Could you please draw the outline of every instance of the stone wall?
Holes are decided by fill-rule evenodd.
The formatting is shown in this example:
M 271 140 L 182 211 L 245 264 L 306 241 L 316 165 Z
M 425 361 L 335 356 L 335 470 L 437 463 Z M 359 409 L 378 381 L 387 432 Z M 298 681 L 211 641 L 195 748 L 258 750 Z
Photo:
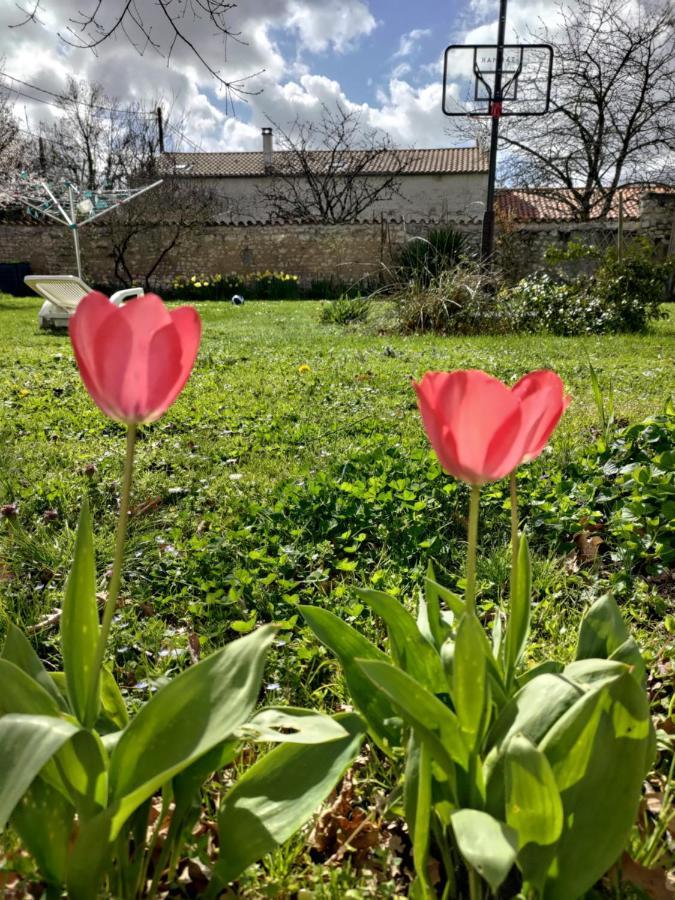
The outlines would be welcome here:
M 390 266 L 397 247 L 405 240 L 405 225 L 392 223 L 325 226 L 293 225 L 208 226 L 186 233 L 153 274 L 153 284 L 159 287 L 170 285 L 175 275 L 205 272 L 246 274 L 258 271 L 282 271 L 298 275 L 302 283 L 307 284 L 314 279 L 333 278 L 347 283 L 366 278 L 375 280 L 385 267 Z M 54 225 L 0 224 L 0 261 L 27 261 L 37 274 L 72 274 L 75 269 L 72 239 L 67 229 Z M 85 277 L 91 285 L 110 286 L 115 284 L 114 265 L 105 228 L 93 224 L 81 231 L 81 248 Z M 156 258 L 163 245 L 157 233 L 152 232 L 128 255 L 134 277 L 141 282 L 151 260 Z
M 617 244 L 618 224 L 616 220 L 580 223 L 570 222 L 559 222 L 509 223 L 498 226 L 497 235 L 498 254 L 510 277 L 517 278 L 542 267 L 545 250 L 553 244 L 563 248 L 572 241 L 605 249 Z M 624 222 L 624 238 L 626 242 L 637 236 L 647 237 L 654 244 L 658 258 L 675 253 L 675 193 L 646 192 L 641 199 L 639 219 L 629 219 Z M 572 268 L 579 269 L 589 264 L 581 262 Z
M 333 278 L 350 284 L 362 279 L 376 280 L 392 263 L 398 249 L 413 236 L 424 236 L 433 225 L 401 223 L 377 223 L 349 225 L 210 225 L 185 234 L 153 274 L 152 283 L 159 288 L 170 285 L 176 275 L 193 275 L 201 272 L 245 275 L 254 271 L 279 270 L 298 275 L 305 286 L 315 279 Z M 518 277 L 540 266 L 546 248 L 552 244 L 564 245 L 571 240 L 607 246 L 616 241 L 616 222 L 534 224 L 511 226 L 498 233 L 503 259 Z M 72 238 L 67 229 L 58 225 L 0 223 L 0 262 L 19 261 L 29 262 L 35 274 L 72 274 L 75 270 Z M 646 235 L 654 242 L 661 257 L 675 252 L 675 194 L 646 193 L 641 202 L 640 220 L 630 220 L 625 223 L 626 238 L 636 234 Z M 93 285 L 109 288 L 121 284 L 115 277 L 109 237 L 105 226 L 94 223 L 81 231 L 82 255 L 86 279 Z M 162 247 L 158 234 L 152 231 L 137 242 L 130 259 L 134 279 L 140 283 Z M 447 223 L 466 233 L 475 248 L 479 245 L 480 223 L 468 221 L 463 224 Z

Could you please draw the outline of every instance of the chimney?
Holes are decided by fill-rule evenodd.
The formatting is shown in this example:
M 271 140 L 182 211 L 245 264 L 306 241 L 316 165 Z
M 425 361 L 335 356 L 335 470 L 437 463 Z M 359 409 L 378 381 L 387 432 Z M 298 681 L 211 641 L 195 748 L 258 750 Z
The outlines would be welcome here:
M 273 133 L 271 127 L 262 127 L 262 134 L 263 162 L 266 171 L 272 169 L 273 147 Z

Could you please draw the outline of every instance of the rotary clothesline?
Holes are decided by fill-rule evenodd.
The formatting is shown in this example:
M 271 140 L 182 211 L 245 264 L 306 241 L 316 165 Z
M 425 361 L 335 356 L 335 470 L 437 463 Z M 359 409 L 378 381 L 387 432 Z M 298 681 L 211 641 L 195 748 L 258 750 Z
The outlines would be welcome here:
M 25 175 L 20 178 L 20 184 L 8 192 L 16 202 L 27 207 L 31 215 L 48 217 L 69 228 L 73 235 L 74 246 L 78 276 L 82 278 L 81 254 L 79 240 L 79 229 L 85 225 L 156 187 L 162 183 L 162 179 L 138 189 L 97 190 L 81 190 L 71 183 L 66 181 L 56 186 L 51 186 L 44 181 L 33 181 Z M 78 215 L 84 217 L 78 220 Z

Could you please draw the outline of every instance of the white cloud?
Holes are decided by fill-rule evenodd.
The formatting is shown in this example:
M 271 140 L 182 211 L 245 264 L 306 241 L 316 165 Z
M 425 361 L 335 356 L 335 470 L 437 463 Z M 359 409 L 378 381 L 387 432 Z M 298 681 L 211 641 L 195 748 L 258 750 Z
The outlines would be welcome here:
M 395 79 L 401 79 L 412 71 L 412 68 L 410 64 L 403 62 L 397 65 L 392 69 L 391 73 L 391 77 Z
M 358 110 L 364 124 L 387 131 L 399 146 L 447 146 L 447 121 L 440 109 L 441 82 L 437 58 L 423 57 L 413 68 L 408 59 L 420 52 L 431 29 L 417 28 L 401 36 L 399 47 L 392 60 L 393 69 L 383 85 L 376 75 L 378 62 L 374 60 L 373 77 L 365 82 L 377 92 L 368 103 L 356 103 L 339 81 L 321 74 L 321 53 L 343 54 L 346 66 L 358 41 L 374 33 L 378 24 L 366 0 L 250 0 L 233 10 L 232 23 L 244 42 L 229 40 L 226 47 L 204 20 L 191 25 L 191 35 L 210 61 L 230 81 L 264 70 L 250 85 L 262 91 L 248 98 L 247 110 L 234 119 L 226 111 L 221 92 L 187 47 L 176 45 L 170 62 L 148 47 L 141 56 L 123 36 L 100 46 L 96 54 L 64 45 L 57 35 L 77 8 L 90 8 L 90 0 L 44 0 L 43 25 L 29 24 L 21 28 L 7 29 L 21 17 L 12 3 L 0 1 L 0 59 L 5 58 L 5 71 L 55 92 L 64 90 L 68 75 L 102 83 L 107 92 L 121 101 L 162 96 L 187 112 L 187 135 L 206 149 L 259 149 L 261 127 L 268 124 L 268 116 L 284 128 L 298 116 L 311 120 L 320 118 L 323 104 Z M 33 125 L 59 114 L 47 106 L 18 97 Z M 487 0 L 475 0 L 472 24 L 489 29 Z M 532 0 L 525 4 L 514 0 L 517 19 L 542 8 L 545 0 Z M 123 0 L 105 0 L 106 15 L 113 16 Z M 162 22 L 156 21 L 156 37 L 165 42 Z M 153 6 L 144 0 L 141 9 L 151 17 Z
M 393 57 L 403 57 L 411 55 L 423 39 L 431 35 L 431 29 L 414 29 L 407 33 L 401 35 L 399 47 Z
M 339 4 L 331 3 L 313 3 L 309 0 L 295 0 L 289 4 L 287 22 L 290 27 L 296 29 L 305 47 L 313 52 L 321 52 L 331 45 L 339 53 L 347 52 L 353 42 L 363 36 L 370 34 L 376 28 L 376 21 L 370 12 L 366 3 L 361 0 L 348 0 Z

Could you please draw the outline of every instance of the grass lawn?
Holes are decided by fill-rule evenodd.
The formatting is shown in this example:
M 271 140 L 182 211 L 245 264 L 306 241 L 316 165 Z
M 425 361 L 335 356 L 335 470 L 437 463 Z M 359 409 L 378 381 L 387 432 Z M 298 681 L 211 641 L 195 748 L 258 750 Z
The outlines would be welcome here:
M 372 635 L 379 629 L 353 593 L 355 584 L 366 583 L 407 596 L 432 556 L 450 583 L 462 573 L 466 490 L 439 472 L 420 424 L 410 380 L 428 369 L 482 368 L 509 382 L 536 368 L 556 369 L 574 399 L 545 456 L 521 472 L 521 499 L 534 547 L 537 651 L 569 655 L 574 625 L 588 600 L 611 585 L 651 659 L 671 665 L 672 584 L 659 565 L 659 549 L 645 546 L 644 532 L 616 525 L 606 551 L 586 560 L 582 546 L 588 521 L 603 524 L 602 473 L 588 474 L 588 492 L 573 486 L 578 461 L 598 446 L 600 419 L 588 377 L 590 360 L 606 394 L 613 389 L 617 430 L 662 413 L 674 385 L 675 314 L 645 335 L 574 338 L 531 336 L 446 338 L 406 337 L 319 325 L 317 302 L 251 302 L 240 308 L 220 303 L 201 304 L 205 335 L 195 371 L 183 395 L 162 420 L 141 430 L 121 608 L 113 629 L 116 672 L 131 705 L 147 696 L 156 681 L 189 662 L 188 639 L 196 635 L 204 652 L 269 619 L 282 622 L 284 638 L 272 654 L 266 677 L 267 699 L 335 707 L 347 699 L 331 660 L 302 627 L 294 608 L 299 602 L 325 604 Z M 81 497 L 88 491 L 93 509 L 101 591 L 110 562 L 124 440 L 124 429 L 104 418 L 81 386 L 67 337 L 37 330 L 38 301 L 0 296 L 0 504 L 16 504 L 16 512 L 0 521 L 0 635 L 8 619 L 32 627 L 60 605 Z M 484 488 L 482 544 L 479 563 L 479 601 L 486 620 L 495 615 L 508 575 L 508 487 L 502 484 Z M 277 896 L 318 875 L 299 842 L 276 855 L 259 881 Z M 343 896 L 347 887 L 361 885 L 361 896 L 390 896 L 385 865 L 381 877 L 334 874 L 335 886 L 316 896 Z M 42 654 L 56 661 L 56 631 L 47 627 L 35 637 Z M 253 875 L 241 895 L 258 896 Z

